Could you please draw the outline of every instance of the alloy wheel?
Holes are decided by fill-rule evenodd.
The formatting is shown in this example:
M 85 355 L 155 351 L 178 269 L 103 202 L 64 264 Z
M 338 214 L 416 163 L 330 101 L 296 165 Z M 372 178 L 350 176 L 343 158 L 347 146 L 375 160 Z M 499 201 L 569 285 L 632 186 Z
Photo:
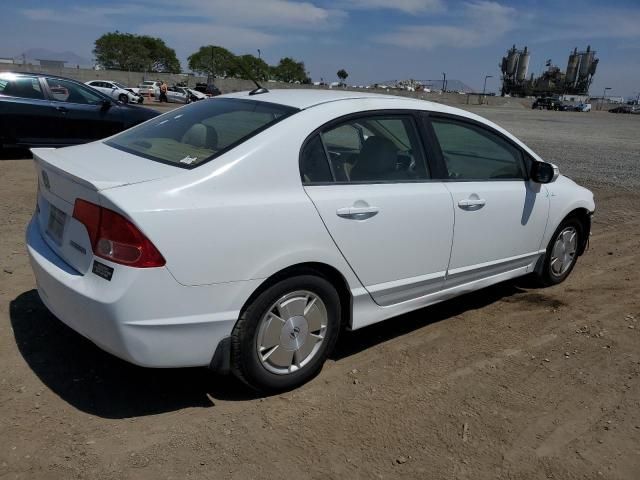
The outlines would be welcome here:
M 309 291 L 300 290 L 286 294 L 273 303 L 260 320 L 258 334 L 256 338 L 256 347 L 258 359 L 265 369 L 275 374 L 284 375 L 292 373 L 301 369 L 311 361 L 320 349 L 325 339 L 328 322 L 327 308 L 319 296 Z

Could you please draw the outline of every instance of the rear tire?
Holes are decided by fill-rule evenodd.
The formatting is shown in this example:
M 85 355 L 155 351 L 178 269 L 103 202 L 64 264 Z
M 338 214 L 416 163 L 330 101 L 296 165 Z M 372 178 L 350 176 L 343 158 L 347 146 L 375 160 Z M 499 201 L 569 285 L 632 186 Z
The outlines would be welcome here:
M 235 375 L 252 388 L 266 393 L 290 390 L 303 384 L 318 374 L 336 342 L 340 327 L 340 298 L 335 288 L 325 278 L 310 274 L 301 274 L 278 282 L 259 294 L 242 313 L 231 335 L 231 369 Z
M 582 225 L 578 219 L 574 217 L 570 217 L 563 220 L 554 233 L 547 247 L 542 267 L 536 274 L 537 281 L 543 286 L 552 286 L 563 282 L 570 274 L 575 266 L 577 260 L 579 247 L 581 244 L 583 236 L 583 229 Z

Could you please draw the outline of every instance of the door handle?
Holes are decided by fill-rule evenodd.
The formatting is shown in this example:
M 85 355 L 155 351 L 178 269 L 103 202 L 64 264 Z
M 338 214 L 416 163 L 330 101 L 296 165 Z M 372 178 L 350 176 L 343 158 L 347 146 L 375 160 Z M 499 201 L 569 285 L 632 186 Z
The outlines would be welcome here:
M 350 219 L 360 220 L 364 220 L 372 217 L 379 213 L 379 208 L 373 206 L 361 207 L 357 207 L 354 206 L 350 207 L 346 207 L 337 209 L 336 214 L 340 217 Z
M 464 199 L 466 200 L 461 200 L 458 202 L 458 206 L 463 209 L 474 210 L 480 209 L 481 208 L 486 204 L 486 200 L 484 199 Z
M 61 106 L 57 106 L 56 109 L 58 111 L 62 113 L 67 113 L 68 111 L 69 110 L 65 107 Z

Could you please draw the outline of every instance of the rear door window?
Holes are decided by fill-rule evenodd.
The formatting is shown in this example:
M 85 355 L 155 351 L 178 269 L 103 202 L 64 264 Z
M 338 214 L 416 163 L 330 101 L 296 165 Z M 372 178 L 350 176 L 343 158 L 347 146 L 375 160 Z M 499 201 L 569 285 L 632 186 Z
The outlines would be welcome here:
M 146 158 L 187 168 L 195 167 L 223 153 L 245 141 L 249 138 L 299 110 L 294 108 L 276 104 L 251 100 L 225 98 L 207 102 L 198 102 L 182 109 L 167 113 L 117 135 L 104 143 L 108 145 Z
M 415 122 L 411 115 L 378 113 L 369 115 L 363 115 L 328 128 L 323 131 L 319 137 L 326 150 L 326 154 L 315 144 L 315 139 L 307 143 L 301 157 L 301 179 L 305 184 L 326 182 L 327 171 L 319 160 L 321 155 L 328 156 L 330 171 L 336 183 L 394 183 L 426 180 L 430 178 Z
M 44 99 L 44 95 L 37 77 L 6 75 L 0 75 L 0 94 L 14 97 L 36 99 Z

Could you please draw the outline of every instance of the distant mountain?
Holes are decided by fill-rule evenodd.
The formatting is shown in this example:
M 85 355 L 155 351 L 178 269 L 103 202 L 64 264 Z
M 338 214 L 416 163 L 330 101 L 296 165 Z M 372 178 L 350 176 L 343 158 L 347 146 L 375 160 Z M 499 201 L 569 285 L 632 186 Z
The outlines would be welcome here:
M 82 67 L 92 67 L 94 63 L 90 60 L 75 53 L 70 51 L 61 52 L 57 52 L 42 48 L 32 48 L 20 53 L 14 57 L 16 61 L 21 61 L 24 55 L 27 63 L 35 61 L 36 59 L 55 60 L 61 60 L 67 62 L 67 66 L 71 67 L 78 65 Z

